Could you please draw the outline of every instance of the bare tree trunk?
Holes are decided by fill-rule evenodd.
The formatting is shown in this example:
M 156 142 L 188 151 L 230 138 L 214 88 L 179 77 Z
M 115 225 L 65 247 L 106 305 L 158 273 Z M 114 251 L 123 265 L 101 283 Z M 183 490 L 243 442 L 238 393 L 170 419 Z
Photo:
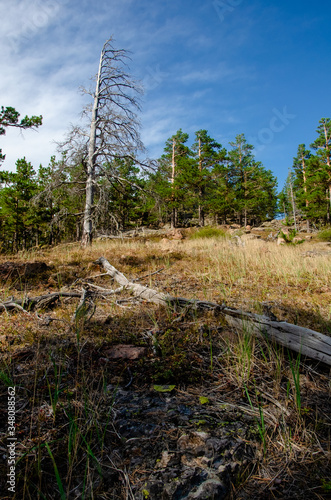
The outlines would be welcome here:
M 295 229 L 297 232 L 296 215 L 296 210 L 294 197 L 293 188 L 292 179 L 290 179 L 290 190 L 292 206 L 293 216 Z
M 80 239 L 80 222 L 77 222 L 76 225 L 76 241 L 79 241 Z
M 104 54 L 104 47 L 103 47 L 100 58 L 96 87 L 92 112 L 89 143 L 87 168 L 86 191 L 86 197 L 84 214 L 83 225 L 83 231 L 81 244 L 84 248 L 92 244 L 92 233 L 93 229 L 92 220 L 92 215 L 94 196 L 95 169 L 97 156 L 96 151 L 96 145 L 97 125 L 100 89 L 101 71 Z
M 172 172 L 171 176 L 172 192 L 172 203 L 174 203 L 175 199 L 175 191 L 174 193 L 175 188 L 174 184 L 175 180 L 175 139 L 173 139 L 172 150 Z M 176 227 L 177 223 L 177 216 L 176 209 L 173 205 L 172 209 L 171 218 L 171 227 L 172 229 Z
M 198 210 L 199 222 L 199 226 L 203 227 L 204 225 L 204 212 L 203 208 L 201 204 L 203 195 L 203 189 L 200 185 L 199 190 L 199 205 Z M 199 171 L 202 172 L 202 168 L 201 151 L 201 140 L 199 136 Z
M 306 170 L 306 166 L 304 157 L 302 157 L 302 168 L 303 178 L 305 197 L 306 195 L 305 204 L 307 210 L 309 206 L 309 201 L 307 198 L 307 185 Z M 307 224 L 307 233 L 310 233 L 310 223 L 308 217 L 306 222 Z

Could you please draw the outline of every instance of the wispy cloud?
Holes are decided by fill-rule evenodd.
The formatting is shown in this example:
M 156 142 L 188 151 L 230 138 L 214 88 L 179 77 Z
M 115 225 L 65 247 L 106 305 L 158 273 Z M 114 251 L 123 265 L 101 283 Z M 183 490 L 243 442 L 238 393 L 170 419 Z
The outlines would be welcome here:
M 35 165 L 47 163 L 56 150 L 52 140 L 61 140 L 71 121 L 77 123 L 86 100 L 79 92 L 79 86 L 94 86 L 90 79 L 97 71 L 99 54 L 104 41 L 113 33 L 116 47 L 132 50 L 132 60 L 129 65 L 133 76 L 142 81 L 146 88 L 141 117 L 143 138 L 152 155 L 160 156 L 166 139 L 181 128 L 192 136 L 197 129 L 206 128 L 216 139 L 225 144 L 239 133 L 246 133 L 247 137 L 268 126 L 271 109 L 286 106 L 298 117 L 304 101 L 305 120 L 296 120 L 281 134 L 275 134 L 274 141 L 262 152 L 268 168 L 279 165 L 274 153 L 286 146 L 291 160 L 296 151 L 297 142 L 312 141 L 319 117 L 327 115 L 324 96 L 328 94 L 329 69 L 325 62 L 329 53 L 327 14 L 331 14 L 331 7 L 304 4 L 299 10 L 289 2 L 272 0 L 267 5 L 260 0 L 242 1 L 220 22 L 211 1 L 192 0 L 153 2 L 149 0 L 95 0 L 3 0 L 0 4 L 1 33 L 0 40 L 0 105 L 13 106 L 23 115 L 42 114 L 45 122 L 36 134 L 28 130 L 22 135 L 15 129 L 0 137 L 0 146 L 8 156 L 3 168 L 13 168 L 16 160 L 24 155 Z M 292 129 L 297 128 L 293 138 L 295 145 L 290 151 Z

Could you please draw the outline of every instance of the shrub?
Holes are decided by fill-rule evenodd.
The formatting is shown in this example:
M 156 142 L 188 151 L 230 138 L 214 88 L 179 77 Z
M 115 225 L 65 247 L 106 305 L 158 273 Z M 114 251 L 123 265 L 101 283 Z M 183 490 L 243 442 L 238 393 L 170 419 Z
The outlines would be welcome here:
M 211 238 L 217 238 L 224 237 L 226 236 L 226 232 L 224 230 L 212 227 L 204 227 L 199 229 L 190 236 L 190 239 Z
M 283 231 L 280 231 L 279 235 L 284 239 L 286 243 L 296 245 L 303 243 L 306 240 L 302 239 L 297 241 L 294 241 L 294 238 L 297 236 L 298 232 L 294 229 L 292 229 L 287 236 Z
M 330 228 L 322 230 L 318 234 L 318 238 L 323 241 L 331 242 L 331 228 Z

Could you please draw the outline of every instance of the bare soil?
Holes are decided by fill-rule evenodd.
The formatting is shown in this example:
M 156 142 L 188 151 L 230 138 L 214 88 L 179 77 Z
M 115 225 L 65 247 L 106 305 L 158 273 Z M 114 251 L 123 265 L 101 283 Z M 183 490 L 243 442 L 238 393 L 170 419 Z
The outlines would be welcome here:
M 81 316 L 75 315 L 79 299 L 64 298 L 47 310 L 2 312 L 0 320 L 0 398 L 1 460 L 0 465 L 1 499 L 48 498 L 151 499 L 331 499 L 330 435 L 331 425 L 330 368 L 266 342 L 242 335 L 227 326 L 221 316 L 210 313 L 176 312 L 136 300 L 124 291 L 114 297 L 101 297 Z M 116 287 L 93 262 L 102 254 L 127 276 L 155 289 L 184 297 L 205 299 L 258 312 L 265 307 L 279 318 L 330 334 L 330 274 L 324 273 L 331 259 L 318 244 L 309 242 L 292 249 L 281 249 L 266 241 L 248 243 L 244 249 L 230 246 L 230 241 L 166 243 L 145 240 L 140 242 L 102 241 L 85 252 L 74 246 L 40 250 L 33 254 L 6 257 L 0 265 L 1 301 L 10 296 L 34 296 L 59 290 L 80 290 L 93 285 L 110 289 Z M 8 386 L 16 388 L 16 494 L 7 490 L 8 456 Z M 281 273 L 273 267 L 278 252 L 283 252 L 284 267 Z M 290 271 L 299 257 L 303 260 L 301 271 Z M 312 276 L 305 259 L 311 259 Z

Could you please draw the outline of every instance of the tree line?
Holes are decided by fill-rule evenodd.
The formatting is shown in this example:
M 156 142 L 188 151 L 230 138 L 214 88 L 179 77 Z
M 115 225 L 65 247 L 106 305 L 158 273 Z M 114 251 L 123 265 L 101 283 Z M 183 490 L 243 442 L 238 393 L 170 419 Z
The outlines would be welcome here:
M 81 240 L 84 246 L 91 244 L 94 235 L 116 233 L 136 226 L 149 225 L 155 227 L 167 223 L 174 227 L 192 224 L 204 225 L 207 218 L 216 223 L 236 222 L 242 225 L 256 225 L 273 218 L 280 212 L 295 219 L 299 215 L 305 217 L 309 223 L 330 223 L 331 186 L 330 149 L 331 119 L 322 119 L 317 130 L 318 137 L 311 146 L 312 152 L 301 144 L 284 188 L 278 197 L 276 177 L 254 158 L 254 147 L 246 141 L 244 134 L 237 135 L 227 149 L 211 137 L 206 129 L 195 132 L 192 146 L 188 145 L 189 135 L 180 129 L 166 141 L 162 156 L 156 161 L 141 160 L 144 148 L 140 139 L 138 118 L 140 86 L 128 75 L 126 68 L 126 51 L 114 49 L 110 38 L 105 43 L 101 52 L 95 90 L 90 93 L 92 100 L 92 111 L 86 110 L 87 122 L 72 128 L 60 147 L 60 158 L 52 157 L 47 167 L 40 166 L 37 170 L 24 158 L 16 161 L 16 172 L 0 171 L 0 243 L 2 252 L 10 252 L 46 244 L 56 244 L 62 241 Z M 25 117 L 21 121 L 15 108 L 2 106 L 0 116 L 0 135 L 4 135 L 8 127 L 34 129 L 42 125 L 42 116 Z M 0 163 L 5 159 L 0 149 Z
M 238 135 L 228 151 L 209 136 L 205 129 L 195 133 L 196 140 L 191 148 L 186 145 L 189 136 L 180 130 L 166 141 L 164 153 L 150 170 L 143 169 L 133 158 L 114 158 L 111 162 L 102 164 L 102 174 L 94 184 L 93 227 L 94 234 L 113 234 L 141 225 L 157 227 L 161 224 L 170 223 L 172 227 L 194 224 L 204 225 L 206 217 L 212 218 L 215 223 L 226 223 L 235 221 L 241 224 L 257 224 L 276 215 L 277 209 L 276 178 L 253 158 L 253 146 L 248 144 L 243 134 Z M 3 251 L 15 251 L 43 244 L 56 244 L 62 241 L 79 240 L 83 237 L 87 172 L 84 162 L 73 164 L 64 153 L 59 161 L 53 156 L 47 168 L 40 166 L 37 172 L 25 158 L 16 161 L 16 172 L 2 172 L 0 195 L 0 237 Z
M 330 224 L 331 220 L 331 118 L 322 118 L 319 122 L 316 132 L 317 137 L 308 150 L 305 144 L 300 144 L 295 157 L 284 187 L 279 196 L 281 208 L 285 215 L 290 214 L 295 219 L 297 214 L 303 216 L 307 222 L 307 227 L 309 230 L 311 223 Z

